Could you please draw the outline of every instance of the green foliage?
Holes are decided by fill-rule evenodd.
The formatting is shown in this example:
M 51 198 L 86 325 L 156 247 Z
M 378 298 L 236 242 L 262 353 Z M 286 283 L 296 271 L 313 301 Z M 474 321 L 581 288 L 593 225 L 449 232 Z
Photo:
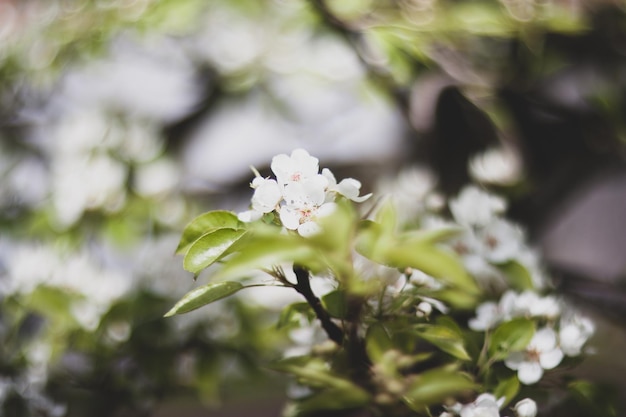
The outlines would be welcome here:
M 491 336 L 489 346 L 489 353 L 495 358 L 502 359 L 506 357 L 510 352 L 523 350 L 531 340 L 535 333 L 536 325 L 533 320 L 522 318 L 518 318 L 506 322 L 497 327 Z
M 423 373 L 416 377 L 403 398 L 410 408 L 418 412 L 424 412 L 429 405 L 437 404 L 450 397 L 471 390 L 475 389 L 475 383 L 466 375 L 453 368 L 445 367 L 430 370 Z
M 237 230 L 242 228 L 242 224 L 234 213 L 231 212 L 218 210 L 205 213 L 197 217 L 187 224 L 183 230 L 180 242 L 176 250 L 176 254 L 186 254 L 195 241 L 204 235 L 209 234 L 219 229 L 232 229 Z
M 170 309 L 164 316 L 167 317 L 188 312 L 221 299 L 229 296 L 244 288 L 242 284 L 238 282 L 232 282 L 226 281 L 224 282 L 220 282 L 208 284 L 197 288 L 189 292 Z

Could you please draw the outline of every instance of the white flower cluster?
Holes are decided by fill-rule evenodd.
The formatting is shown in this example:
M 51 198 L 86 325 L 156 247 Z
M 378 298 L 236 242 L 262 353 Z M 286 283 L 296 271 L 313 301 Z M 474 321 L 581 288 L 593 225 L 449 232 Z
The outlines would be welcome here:
M 460 225 L 463 229 L 463 233 L 451 242 L 453 248 L 461 258 L 467 270 L 475 276 L 484 287 L 505 289 L 507 285 L 498 266 L 511 261 L 517 262 L 526 268 L 530 275 L 534 287 L 542 289 L 545 285 L 545 279 L 536 253 L 525 244 L 526 239 L 524 231 L 517 225 L 504 219 L 501 215 L 506 208 L 506 202 L 500 197 L 490 194 L 475 186 L 466 186 L 456 198 L 450 200 L 449 207 L 455 222 L 454 226 Z
M 451 406 L 446 407 L 446 411 L 442 413 L 439 417 L 453 417 L 457 416 L 464 417 L 500 417 L 500 409 L 504 402 L 504 397 L 497 399 L 493 394 L 487 393 L 483 393 L 476 398 L 473 402 L 466 404 L 457 403 Z M 537 405 L 532 399 L 526 398 L 517 403 L 513 408 L 517 417 L 535 417 L 537 413 Z
M 539 381 L 543 375 L 544 370 L 552 369 L 559 365 L 565 356 L 576 356 L 580 354 L 584 345 L 594 332 L 593 322 L 587 318 L 576 315 L 558 318 L 561 314 L 561 307 L 558 301 L 552 296 L 541 296 L 531 291 L 526 291 L 520 294 L 508 290 L 497 303 L 489 301 L 478 306 L 476 312 L 477 316 L 469 320 L 469 327 L 476 331 L 485 331 L 493 328 L 498 324 L 519 317 L 544 317 L 548 324 L 538 330 L 523 351 L 513 352 L 505 359 L 505 365 L 511 369 L 516 370 L 520 381 L 525 384 L 533 384 Z
M 279 214 L 280 221 L 285 228 L 296 231 L 303 236 L 312 236 L 320 231 L 320 227 L 316 220 L 333 212 L 336 206 L 334 202 L 337 194 L 356 202 L 363 202 L 372 195 L 359 196 L 361 186 L 360 182 L 352 178 L 344 179 L 338 183 L 330 170 L 325 168 L 319 174 L 319 162 L 317 158 L 313 157 L 304 149 L 296 149 L 290 155 L 282 154 L 276 156 L 272 159 L 271 168 L 277 179 L 264 178 L 256 176 L 250 186 L 255 190 L 252 199 L 252 209 L 241 213 L 238 216 L 241 221 L 248 222 L 260 219 L 266 213 L 275 212 Z

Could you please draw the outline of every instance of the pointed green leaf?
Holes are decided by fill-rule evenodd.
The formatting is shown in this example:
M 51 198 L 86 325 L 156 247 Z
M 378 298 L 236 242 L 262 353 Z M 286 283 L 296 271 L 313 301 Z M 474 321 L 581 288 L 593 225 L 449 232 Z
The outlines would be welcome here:
M 518 262 L 516 261 L 509 261 L 509 262 L 499 265 L 498 264 L 498 268 L 503 271 L 506 277 L 512 288 L 521 291 L 526 290 L 530 290 L 534 289 L 534 286 L 532 278 L 528 269 Z
M 313 358 L 306 356 L 286 358 L 271 364 L 270 368 L 276 371 L 281 372 L 288 373 L 297 377 L 306 385 L 319 388 L 332 388 L 342 390 L 349 390 L 358 387 L 351 381 L 330 371 L 326 362 L 318 358 Z
M 471 358 L 467 352 L 464 345 L 464 340 L 461 334 L 448 327 L 440 325 L 435 325 L 426 324 L 417 326 L 417 330 L 420 337 L 426 340 L 439 348 L 443 351 L 461 360 L 470 360 Z
M 199 287 L 187 293 L 182 299 L 178 301 L 172 309 L 165 314 L 165 317 L 169 317 L 174 315 L 188 312 L 231 295 L 244 288 L 242 284 L 238 282 L 218 282 Z
M 418 375 L 407 391 L 403 398 L 406 404 L 412 409 L 419 412 L 423 412 L 427 406 L 441 402 L 447 398 L 463 392 L 474 389 L 475 385 L 467 375 L 452 369 L 438 368 Z
M 496 328 L 491 336 L 489 347 L 489 352 L 491 356 L 501 359 L 507 357 L 509 352 L 518 351 L 525 349 L 535 333 L 535 322 L 531 320 L 523 318 L 517 318 L 502 324 Z
M 197 217 L 187 224 L 183 231 L 179 244 L 176 250 L 176 254 L 184 254 L 191 247 L 192 243 L 203 235 L 220 228 L 238 229 L 242 227 L 243 223 L 239 221 L 237 217 L 233 212 L 219 210 L 205 213 Z
M 183 266 L 186 270 L 196 274 L 221 258 L 233 244 L 239 240 L 247 231 L 242 229 L 236 230 L 237 229 L 222 228 L 203 235 L 191 244 L 184 258 Z
M 504 407 L 510 403 L 515 397 L 518 393 L 520 389 L 520 383 L 518 377 L 515 375 L 511 377 L 500 381 L 497 386 L 493 393 L 496 398 L 505 397 L 504 403 L 500 407 Z

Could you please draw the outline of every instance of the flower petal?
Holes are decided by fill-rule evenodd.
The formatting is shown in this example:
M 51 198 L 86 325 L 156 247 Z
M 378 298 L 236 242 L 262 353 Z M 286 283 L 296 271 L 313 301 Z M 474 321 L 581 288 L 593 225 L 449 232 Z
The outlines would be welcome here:
M 518 374 L 518 378 L 521 383 L 528 385 L 533 384 L 540 380 L 543 375 L 543 369 L 538 362 L 523 362 L 519 365 Z
M 319 224 L 313 221 L 309 221 L 300 225 L 297 229 L 299 234 L 304 237 L 310 237 L 315 235 L 321 232 L 321 228 Z
M 539 359 L 541 366 L 545 369 L 552 369 L 556 367 L 563 359 L 564 355 L 561 349 L 556 348 L 551 350 L 547 351 L 541 353 Z

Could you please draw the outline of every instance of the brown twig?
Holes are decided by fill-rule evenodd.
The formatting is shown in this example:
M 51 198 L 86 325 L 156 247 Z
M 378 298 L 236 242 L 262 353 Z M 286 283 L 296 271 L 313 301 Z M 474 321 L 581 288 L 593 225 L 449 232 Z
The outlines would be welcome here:
M 295 290 L 301 294 L 314 311 L 317 317 L 320 321 L 323 328 L 331 340 L 339 345 L 343 345 L 344 335 L 343 330 L 333 322 L 329 314 L 322 305 L 320 300 L 313 292 L 310 285 L 310 275 L 308 270 L 300 266 L 294 265 L 293 269 L 297 279 L 297 283 L 293 286 Z

